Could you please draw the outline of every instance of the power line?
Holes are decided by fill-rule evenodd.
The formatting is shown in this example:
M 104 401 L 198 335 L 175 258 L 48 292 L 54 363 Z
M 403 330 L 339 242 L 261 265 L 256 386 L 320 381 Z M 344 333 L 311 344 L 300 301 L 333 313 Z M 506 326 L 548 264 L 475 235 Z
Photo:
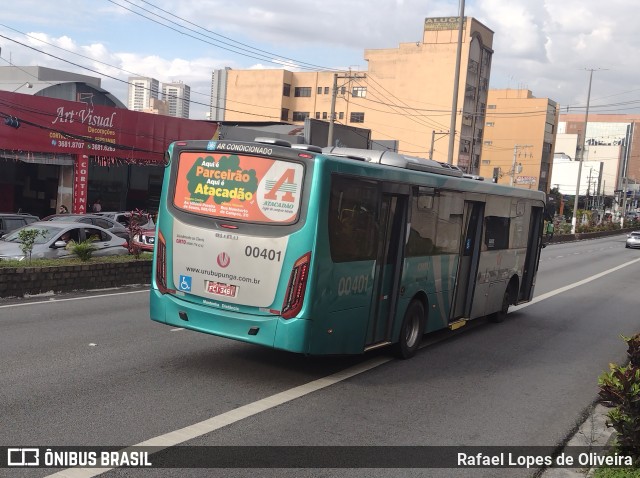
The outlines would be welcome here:
M 169 12 L 150 2 L 144 0 L 140 0 L 141 2 L 151 6 L 171 16 L 172 19 L 176 18 L 186 23 L 194 26 L 218 37 L 223 38 L 232 42 L 256 51 L 288 60 L 301 65 L 308 65 L 316 69 L 332 71 L 341 71 L 330 68 L 309 63 L 269 52 L 238 41 L 226 36 L 222 35 L 190 21 L 182 17 L 176 15 L 175 12 Z M 134 3 L 129 0 L 123 0 L 130 4 L 135 5 Z M 228 45 L 225 41 L 220 43 Z M 107 0 L 113 3 L 115 3 L 111 0 Z
M 132 84 L 125 80 L 100 72 L 96 70 L 79 64 L 33 47 L 6 36 L 0 34 L 0 37 L 20 45 L 24 47 L 38 52 L 77 67 L 97 74 L 131 86 Z M 264 115 L 256 113 L 252 113 L 224 108 L 219 108 L 228 111 L 257 116 L 265 117 L 273 120 L 274 116 L 270 115 Z M 189 99 L 189 103 L 210 107 L 210 104 L 203 103 Z M 149 87 L 144 89 L 150 91 Z
M 286 62 L 276 60 L 260 53 L 256 53 L 246 48 L 238 47 L 223 41 L 214 39 L 195 30 L 181 25 L 179 27 L 187 31 L 203 36 L 205 38 L 200 38 L 191 34 L 184 32 L 173 26 L 158 21 L 143 14 L 118 3 L 113 0 L 106 0 L 111 3 L 138 16 L 183 35 L 210 45 L 239 55 L 280 65 Z M 173 19 L 169 19 L 133 3 L 128 0 L 123 0 L 150 14 L 160 18 L 174 25 Z M 296 67 L 307 70 L 317 70 L 318 68 L 324 70 L 329 70 L 328 68 L 315 65 L 305 66 L 305 62 L 300 62 Z M 297 64 L 296 60 L 290 60 Z M 197 27 L 207 31 L 202 27 Z M 227 45 L 228 47 L 222 46 Z

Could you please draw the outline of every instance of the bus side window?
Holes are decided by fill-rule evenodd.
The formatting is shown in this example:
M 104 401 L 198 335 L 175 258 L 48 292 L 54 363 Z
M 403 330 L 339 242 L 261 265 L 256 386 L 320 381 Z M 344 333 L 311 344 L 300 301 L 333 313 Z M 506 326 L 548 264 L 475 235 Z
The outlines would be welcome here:
M 438 253 L 435 244 L 437 217 L 437 209 L 433 208 L 435 197 L 432 195 L 423 195 L 419 193 L 412 198 L 411 226 L 407 241 L 406 252 L 406 256 L 411 257 L 434 255 Z
M 506 217 L 488 216 L 485 219 L 485 245 L 488 250 L 492 250 L 509 249 L 510 218 Z
M 332 179 L 332 187 L 329 211 L 329 234 L 331 255 L 334 262 L 341 262 L 371 260 L 375 259 L 377 248 L 377 230 L 375 213 L 377 205 L 377 186 L 373 183 L 356 180 L 348 180 L 338 177 Z
M 452 191 L 441 191 L 438 200 L 438 221 L 436 239 L 436 245 L 441 254 L 458 254 L 460 247 L 460 240 L 462 228 L 462 223 L 464 207 L 464 201 L 461 193 Z

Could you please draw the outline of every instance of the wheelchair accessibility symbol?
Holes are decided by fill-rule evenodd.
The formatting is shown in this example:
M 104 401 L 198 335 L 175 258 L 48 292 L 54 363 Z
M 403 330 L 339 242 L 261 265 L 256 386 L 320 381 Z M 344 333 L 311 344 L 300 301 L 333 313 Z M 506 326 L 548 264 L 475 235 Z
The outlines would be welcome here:
M 178 285 L 179 290 L 184 291 L 190 292 L 191 291 L 192 283 L 192 277 L 190 276 L 180 275 L 179 278 L 179 287 Z

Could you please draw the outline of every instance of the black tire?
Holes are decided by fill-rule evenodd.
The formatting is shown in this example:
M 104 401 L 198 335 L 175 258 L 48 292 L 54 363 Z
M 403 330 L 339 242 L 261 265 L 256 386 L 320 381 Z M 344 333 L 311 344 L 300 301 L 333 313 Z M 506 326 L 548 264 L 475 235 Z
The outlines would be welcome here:
M 400 332 L 399 342 L 394 345 L 394 351 L 397 356 L 402 359 L 408 359 L 414 356 L 420 345 L 424 333 L 425 321 L 425 309 L 423 304 L 419 300 L 415 300 L 410 303 L 404 316 Z
M 501 309 L 497 312 L 494 313 L 489 316 L 490 321 L 495 323 L 499 323 L 503 322 L 506 318 L 508 313 L 508 309 L 511 301 L 511 292 L 510 294 L 511 287 L 507 287 L 504 293 L 502 301 Z

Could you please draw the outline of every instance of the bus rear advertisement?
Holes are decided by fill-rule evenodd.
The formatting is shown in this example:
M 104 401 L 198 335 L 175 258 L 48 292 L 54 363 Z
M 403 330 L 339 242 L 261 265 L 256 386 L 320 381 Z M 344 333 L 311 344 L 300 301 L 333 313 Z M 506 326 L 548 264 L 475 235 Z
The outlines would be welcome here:
M 157 238 L 154 257 L 150 313 L 153 320 L 170 325 L 304 354 L 354 354 L 390 344 L 402 358 L 414 355 L 424 333 L 447 327 L 456 328 L 471 319 L 487 315 L 502 321 L 510 305 L 531 300 L 541 245 L 544 194 L 465 178 L 459 170 L 434 162 L 387 152 L 360 150 L 326 151 L 313 147 L 294 147 L 280 140 L 249 143 L 225 141 L 177 141 L 169 147 L 157 224 Z

